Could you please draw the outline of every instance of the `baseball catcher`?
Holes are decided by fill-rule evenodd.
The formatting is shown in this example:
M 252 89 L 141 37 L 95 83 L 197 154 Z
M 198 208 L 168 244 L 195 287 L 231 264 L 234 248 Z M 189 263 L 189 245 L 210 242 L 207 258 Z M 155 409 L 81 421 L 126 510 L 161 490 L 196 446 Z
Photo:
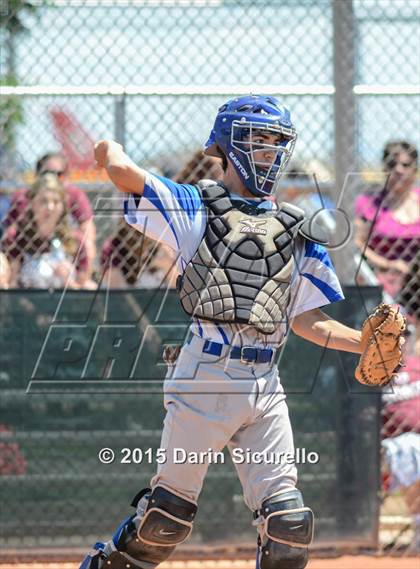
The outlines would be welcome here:
M 246 96 L 230 100 L 220 107 L 205 147 L 206 154 L 220 158 L 223 168 L 223 179 L 191 185 L 177 183 L 139 168 L 115 141 L 100 141 L 95 148 L 96 163 L 105 168 L 116 187 L 126 194 L 125 219 L 131 226 L 174 249 L 178 262 L 178 290 L 182 307 L 191 317 L 191 325 L 177 359 L 166 353 L 173 365 L 169 366 L 164 386 L 165 419 L 160 447 L 166 450 L 167 461 L 159 465 L 148 489 L 141 490 L 133 500 L 134 513 L 122 522 L 109 542 L 97 542 L 82 564 L 80 569 L 154 569 L 191 535 L 208 462 L 183 463 L 173 460 L 173 448 L 195 453 L 248 448 L 263 454 L 272 450 L 285 454 L 294 453 L 293 435 L 277 363 L 279 351 L 290 329 L 304 338 L 324 347 L 362 354 L 356 377 L 365 383 L 384 383 L 391 378 L 400 360 L 399 336 L 403 328 L 401 316 L 390 308 L 380 307 L 360 332 L 331 319 L 319 307 L 342 300 L 344 296 L 325 246 L 329 240 L 319 227 L 305 218 L 305 212 L 285 202 L 277 206 L 272 198 L 278 178 L 292 154 L 297 136 L 289 110 L 272 96 Z M 253 514 L 257 531 L 257 569 L 304 569 L 314 529 L 314 516 L 298 489 L 295 463 L 234 463 L 243 488 L 245 502 Z

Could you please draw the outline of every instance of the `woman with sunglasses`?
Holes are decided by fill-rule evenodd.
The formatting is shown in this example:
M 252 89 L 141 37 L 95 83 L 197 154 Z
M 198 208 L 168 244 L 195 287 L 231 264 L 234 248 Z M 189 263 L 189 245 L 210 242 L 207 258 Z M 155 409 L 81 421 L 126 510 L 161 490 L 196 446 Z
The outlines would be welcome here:
M 44 174 L 54 174 L 63 186 L 65 191 L 65 199 L 70 221 L 73 226 L 78 228 L 83 236 L 86 249 L 87 261 L 84 273 L 80 275 L 81 283 L 88 282 L 92 275 L 94 262 L 96 255 L 96 230 L 93 217 L 93 212 L 89 200 L 84 191 L 77 187 L 68 183 L 68 177 L 69 171 L 67 159 L 63 154 L 56 152 L 52 152 L 46 154 L 39 158 L 36 164 L 35 171 L 36 176 L 40 176 Z M 25 214 L 26 209 L 28 205 L 28 189 L 23 189 L 15 192 L 12 197 L 10 208 L 3 222 L 3 226 L 6 228 L 18 222 Z
M 355 241 L 374 270 L 380 283 L 391 297 L 395 298 L 401 288 L 403 275 L 407 273 L 411 262 L 420 246 L 420 232 L 419 215 L 420 187 L 416 186 L 418 152 L 414 146 L 405 141 L 389 142 L 384 148 L 383 159 L 384 170 L 387 177 L 384 185 L 378 193 L 360 195 L 356 200 Z

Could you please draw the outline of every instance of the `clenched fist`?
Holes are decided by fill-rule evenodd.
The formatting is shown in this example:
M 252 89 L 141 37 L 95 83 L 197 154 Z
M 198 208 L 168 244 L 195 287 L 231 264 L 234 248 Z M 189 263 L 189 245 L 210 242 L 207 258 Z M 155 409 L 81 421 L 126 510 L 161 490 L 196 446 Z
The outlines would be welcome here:
M 94 149 L 94 156 L 98 167 L 102 167 L 102 168 L 106 167 L 107 162 L 110 151 L 116 151 L 122 152 L 124 148 L 120 144 L 114 141 L 110 140 L 101 140 L 95 144 Z

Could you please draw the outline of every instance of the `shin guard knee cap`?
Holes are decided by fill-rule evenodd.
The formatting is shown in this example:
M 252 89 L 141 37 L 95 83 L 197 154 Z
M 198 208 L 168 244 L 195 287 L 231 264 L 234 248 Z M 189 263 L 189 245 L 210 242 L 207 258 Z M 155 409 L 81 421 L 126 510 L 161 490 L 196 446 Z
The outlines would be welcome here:
M 196 504 L 185 499 L 162 487 L 157 486 L 150 497 L 148 507 L 139 527 L 138 536 L 141 541 L 149 545 L 164 547 L 172 547 L 180 544 L 186 540 L 191 534 L 193 523 L 197 510 Z

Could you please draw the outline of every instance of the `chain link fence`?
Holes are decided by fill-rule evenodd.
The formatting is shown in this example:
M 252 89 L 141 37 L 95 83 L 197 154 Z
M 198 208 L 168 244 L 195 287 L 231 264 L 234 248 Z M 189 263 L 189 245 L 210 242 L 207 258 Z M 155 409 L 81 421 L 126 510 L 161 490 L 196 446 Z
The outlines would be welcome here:
M 2 396 L 0 400 L 0 481 L 3 489 L 0 519 L 0 555 L 10 549 L 85 547 L 99 538 L 109 539 L 119 521 L 130 513 L 130 500 L 154 475 L 164 413 L 161 388 L 166 367 L 162 361 L 162 345 L 179 339 L 179 334 L 185 335 L 188 325 L 187 315 L 180 311 L 176 293 L 143 289 L 117 292 L 108 296 L 105 291 L 67 291 L 63 299 L 60 292 L 7 290 L 0 297 L 2 316 L 1 341 L 5 349 L 0 358 Z M 375 547 L 377 537 L 379 459 L 378 438 L 380 398 L 378 393 L 353 382 L 352 373 L 357 358 L 352 354 L 337 355 L 312 344 L 306 349 L 304 363 L 300 357 L 303 341 L 292 337 L 281 360 L 282 379 L 295 432 L 295 445 L 301 452 L 298 459 L 300 488 L 317 516 L 316 544 L 326 547 Z M 189 545 L 198 551 L 212 547 L 227 550 L 229 556 L 243 546 L 253 557 L 256 537 L 251 514 L 243 503 L 241 487 L 227 452 L 224 462 L 211 464 L 200 500 L 199 513 Z M 365 314 L 357 289 L 345 290 L 349 303 L 337 303 L 328 308 L 329 313 L 352 326 L 359 326 Z M 380 291 L 372 286 L 362 292 L 368 310 L 378 303 Z M 139 346 L 144 346 L 135 382 L 126 380 Z M 101 464 L 98 455 L 102 448 L 114 449 L 115 461 Z M 116 337 L 120 338 L 122 350 L 114 350 L 116 357 L 110 371 L 109 360 Z M 152 336 L 148 322 L 159 322 Z M 98 325 L 102 325 L 102 332 L 95 342 Z
M 416 0 L 277 0 L 257 2 L 220 0 L 36 0 L 28 1 L 3 0 L 0 5 L 0 210 L 3 232 L 0 256 L 0 287 L 58 288 L 67 281 L 75 264 L 71 285 L 75 288 L 154 286 L 175 286 L 174 254 L 141 237 L 121 221 L 120 210 L 105 199 L 114 197 L 114 190 L 104 174 L 94 169 L 92 147 L 95 140 L 112 137 L 122 143 L 134 161 L 157 173 L 188 183 L 216 175 L 218 164 L 209 164 L 198 150 L 208 136 L 216 110 L 228 97 L 253 92 L 274 94 L 290 107 L 298 134 L 293 160 L 278 187 L 277 198 L 299 204 L 309 215 L 321 207 L 316 184 L 322 193 L 322 206 L 333 210 L 340 206 L 354 222 L 352 238 L 346 247 L 333 252 L 334 262 L 344 284 L 383 285 L 385 300 L 399 302 L 408 317 L 408 335 L 405 348 L 407 365 L 399 374 L 394 396 L 383 400 L 384 478 L 384 546 L 393 549 L 416 547 L 415 525 L 420 513 L 412 494 L 418 492 L 416 478 L 398 479 L 394 474 L 400 467 L 394 457 L 403 451 L 415 461 L 420 425 L 406 410 L 419 405 L 419 374 L 414 362 L 418 343 L 419 277 L 417 252 L 420 246 L 416 149 L 420 147 L 419 111 L 420 41 L 418 32 L 420 9 Z M 34 206 L 26 189 L 33 184 L 35 162 L 48 152 L 63 152 L 69 168 L 62 180 L 67 190 L 55 189 L 68 221 L 57 221 L 47 238 L 34 221 Z M 390 141 L 399 142 L 384 160 L 384 150 Z

